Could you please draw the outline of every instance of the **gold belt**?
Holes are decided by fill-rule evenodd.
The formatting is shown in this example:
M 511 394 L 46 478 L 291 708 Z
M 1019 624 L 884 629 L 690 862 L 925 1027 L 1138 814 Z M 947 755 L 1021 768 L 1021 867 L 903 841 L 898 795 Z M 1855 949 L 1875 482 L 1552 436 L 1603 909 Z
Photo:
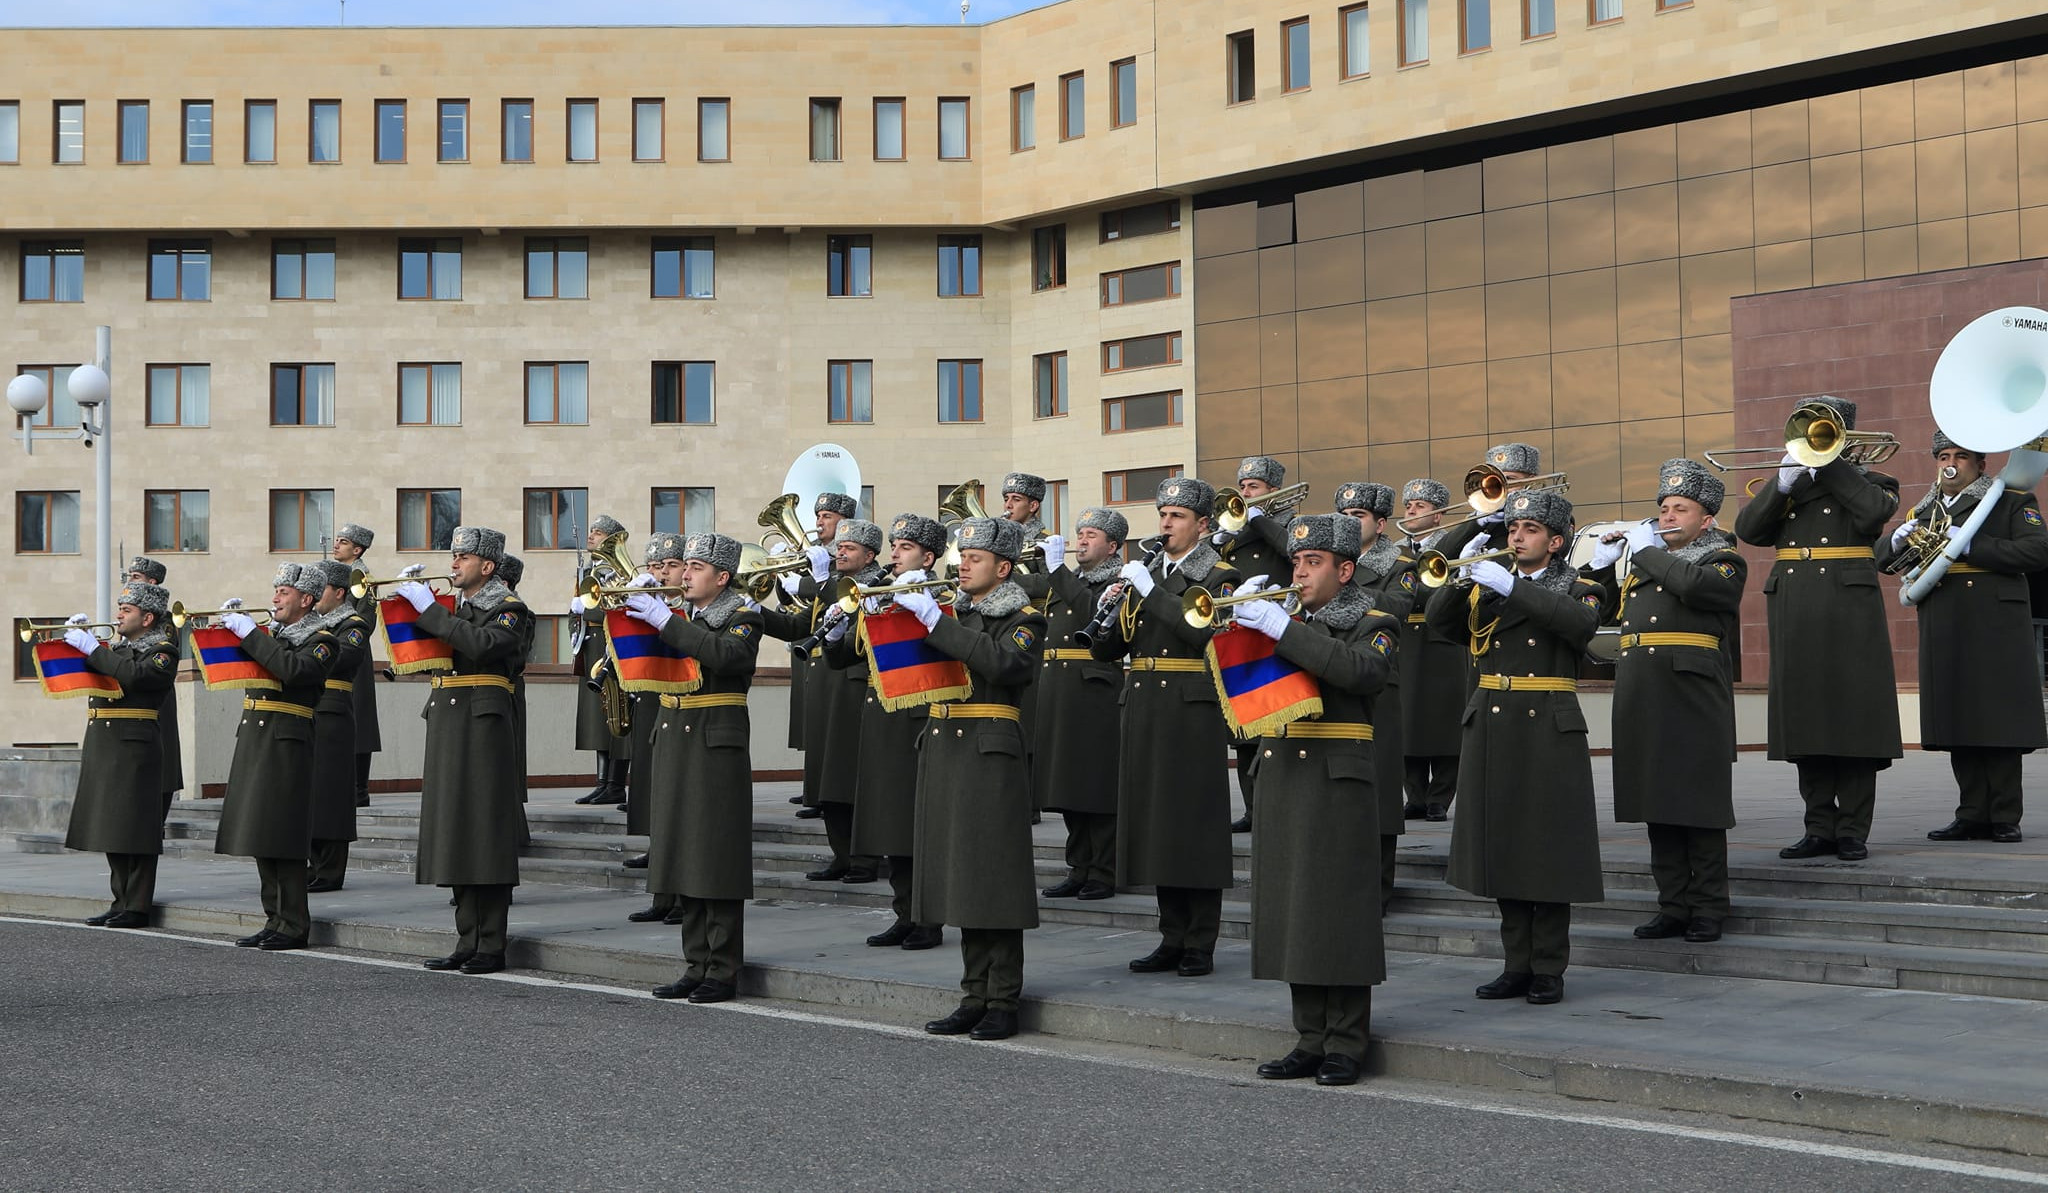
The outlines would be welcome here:
M 1131 669 L 1139 671 L 1155 671 L 1181 673 L 1200 673 L 1208 670 L 1205 660 L 1156 657 L 1137 657 L 1130 660 Z
M 1780 561 L 1793 561 L 1817 559 L 1828 560 L 1853 559 L 1874 559 L 1874 553 L 1871 547 L 1797 547 L 1776 549 L 1776 559 Z
M 1664 646 L 1682 646 L 1716 650 L 1720 649 L 1721 641 L 1716 635 L 1678 632 L 1655 632 L 1636 634 L 1625 634 L 1620 636 L 1620 645 L 1623 650 L 1639 646 L 1649 647 Z
M 1047 662 L 1056 661 L 1091 661 L 1094 657 L 1089 649 L 1065 648 L 1049 648 L 1042 652 L 1044 658 Z
M 748 697 L 743 693 L 717 693 L 719 694 L 685 695 L 662 694 L 659 698 L 662 707 L 676 709 L 692 709 L 716 707 L 746 707 Z
M 315 711 L 308 707 L 276 700 L 253 698 L 244 698 L 243 709 L 248 710 L 281 713 L 312 720 Z
M 333 680 L 331 679 L 324 682 L 325 689 L 334 691 L 347 692 L 352 692 L 354 686 L 352 681 Z
M 1990 571 L 1985 568 L 1960 562 L 1952 562 L 1947 570 L 1947 574 L 1981 574 Z
M 1406 624 L 1411 625 L 1422 625 L 1426 624 L 1427 618 L 1426 614 L 1418 613 L 1409 613 L 1406 618 Z
M 510 694 L 516 691 L 515 685 L 509 678 L 493 675 L 438 675 L 431 678 L 432 688 L 497 687 Z
M 931 719 L 997 719 L 1021 723 L 1021 717 L 1017 708 L 1008 705 L 989 703 L 940 703 L 928 706 L 928 713 Z
M 159 719 L 159 710 L 134 708 L 90 708 L 88 712 L 88 720 L 110 720 L 125 719 L 154 721 Z
M 1576 692 L 1576 680 L 1571 678 L 1536 676 L 1509 676 L 1494 674 L 1483 674 L 1478 677 L 1478 687 L 1483 689 L 1513 691 Z
M 1307 721 L 1296 721 L 1284 725 L 1275 736 L 1286 738 L 1309 738 L 1369 741 L 1374 740 L 1374 729 L 1370 724 Z

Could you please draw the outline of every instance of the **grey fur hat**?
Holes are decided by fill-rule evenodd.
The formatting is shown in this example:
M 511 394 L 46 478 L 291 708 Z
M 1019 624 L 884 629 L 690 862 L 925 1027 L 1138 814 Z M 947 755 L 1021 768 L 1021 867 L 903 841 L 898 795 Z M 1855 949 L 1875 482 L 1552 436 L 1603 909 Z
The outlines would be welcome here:
M 451 553 L 473 555 L 497 565 L 503 562 L 506 536 L 498 530 L 479 526 L 456 526 L 451 537 Z
M 1855 430 L 1858 407 L 1855 402 L 1832 395 L 1821 395 L 1806 400 L 1812 403 L 1824 404 L 1833 408 L 1840 416 L 1845 430 Z
M 963 552 L 970 549 L 984 550 L 1014 563 L 1020 556 L 1023 546 L 1024 531 L 1021 524 L 1004 519 L 990 518 L 969 518 L 960 522 L 958 545 Z
M 1403 503 L 1412 500 L 1423 500 L 1439 508 L 1449 507 L 1451 499 L 1448 487 L 1436 479 L 1424 477 L 1409 480 L 1401 487 L 1400 498 Z
M 169 612 L 169 593 L 161 584 L 145 582 L 130 582 L 121 589 L 115 601 L 116 605 L 130 605 L 143 612 L 157 615 L 160 619 Z
M 841 493 L 827 493 L 819 493 L 814 503 L 813 514 L 829 512 L 834 513 L 843 518 L 853 518 L 857 510 L 857 503 L 854 497 Z
M 683 561 L 688 558 L 686 549 L 687 541 L 684 535 L 673 533 L 664 533 L 651 537 L 645 548 L 644 561 L 649 564 L 666 561 Z
M 150 583 L 161 586 L 167 578 L 167 568 L 162 563 L 145 556 L 136 556 L 129 561 L 127 572 L 138 573 L 146 577 Z
M 1487 449 L 1485 462 L 1505 472 L 1515 472 L 1533 475 L 1541 473 L 1540 451 L 1528 443 L 1510 442 L 1495 445 Z
M 874 522 L 849 517 L 838 526 L 835 542 L 850 543 L 866 547 L 877 555 L 881 553 L 884 543 L 883 529 Z
M 1665 461 L 1660 468 L 1660 484 L 1657 496 L 1658 502 L 1669 496 L 1677 496 L 1698 502 L 1710 514 L 1718 514 L 1725 497 L 1725 486 L 1722 481 L 1702 465 L 1689 458 L 1680 457 Z
M 1156 508 L 1174 506 L 1187 509 L 1199 517 L 1213 517 L 1216 492 L 1212 486 L 1196 477 L 1170 477 L 1159 484 L 1155 501 Z
M 305 565 L 286 563 L 279 566 L 274 575 L 272 587 L 290 587 L 297 591 L 317 598 L 322 595 L 325 587 L 324 571 L 317 562 Z
M 366 552 L 373 544 L 375 535 L 370 529 L 359 524 L 347 523 L 338 527 L 335 532 L 336 539 L 345 539 Z
M 495 573 L 496 577 L 504 582 L 510 588 L 517 589 L 523 577 L 525 564 L 522 558 L 508 553 L 498 565 Z
M 352 565 L 336 560 L 328 559 L 303 566 L 309 569 L 318 569 L 323 587 L 333 587 L 345 590 L 349 588 L 351 574 L 354 570 Z
M 1511 494 L 1501 512 L 1508 521 L 1528 520 L 1540 523 L 1555 533 L 1569 537 L 1573 532 L 1574 517 L 1572 503 L 1560 493 L 1544 490 L 1533 492 L 1520 492 Z
M 1355 561 L 1361 551 L 1362 531 L 1355 517 L 1341 514 L 1297 516 L 1290 521 L 1287 536 L 1288 554 L 1311 550 L 1328 551 L 1342 561 Z
M 616 519 L 606 514 L 599 514 L 592 517 L 588 530 L 596 532 L 602 536 L 626 533 L 626 527 Z
M 1931 441 L 1931 454 L 1937 455 L 1947 449 L 1958 449 L 1972 453 L 1983 459 L 1987 454 L 1976 449 L 1966 447 L 1954 441 L 1937 427 L 1932 434 Z
M 737 540 L 717 532 L 699 532 L 688 535 L 683 550 L 683 561 L 701 560 L 709 564 L 716 570 L 735 573 L 739 570 L 741 555 L 741 545 Z
M 1044 478 L 1028 473 L 1014 472 L 1007 474 L 1004 478 L 1000 492 L 1004 495 L 1015 493 L 1033 501 L 1043 501 L 1047 490 L 1047 483 Z
M 1390 486 L 1373 482 L 1346 482 L 1337 489 L 1334 499 L 1334 511 L 1340 513 L 1360 508 L 1381 518 L 1391 517 L 1395 493 Z
M 915 513 L 906 512 L 899 514 L 891 521 L 887 536 L 890 541 L 908 541 L 935 555 L 943 555 L 947 548 L 947 531 L 938 521 Z
M 1241 483 L 1246 480 L 1256 479 L 1273 488 L 1280 488 L 1284 484 L 1286 471 L 1283 465 L 1269 456 L 1256 455 L 1245 457 L 1237 467 L 1236 480 Z
M 1100 530 L 1113 541 L 1124 542 L 1129 536 L 1128 520 L 1121 514 L 1101 507 L 1090 507 L 1082 511 L 1076 523 L 1076 530 L 1090 528 Z

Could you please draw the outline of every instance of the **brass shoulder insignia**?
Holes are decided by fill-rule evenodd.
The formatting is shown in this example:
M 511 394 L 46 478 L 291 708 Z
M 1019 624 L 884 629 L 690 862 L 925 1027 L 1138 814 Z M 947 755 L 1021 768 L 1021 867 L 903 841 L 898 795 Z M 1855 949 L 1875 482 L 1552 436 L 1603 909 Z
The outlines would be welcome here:
M 1580 602 L 1590 608 L 1598 609 L 1601 603 L 1601 597 L 1596 593 L 1587 592 L 1578 597 Z
M 509 629 L 516 629 L 519 624 L 519 618 L 516 612 L 507 611 L 497 614 L 494 620 L 494 624 Z
M 1036 636 L 1034 631 L 1030 626 L 1019 625 L 1012 631 L 1011 636 L 1013 642 L 1020 650 L 1029 651 L 1036 645 Z
M 1383 656 L 1391 656 L 1395 647 L 1395 637 L 1392 631 L 1385 629 L 1381 629 L 1374 632 L 1369 639 L 1369 646 Z
M 749 639 L 754 635 L 757 627 L 750 623 L 740 623 L 729 627 L 729 633 L 744 640 Z
M 1020 610 L 1020 614 L 1031 615 L 1042 615 L 1044 611 L 1035 605 L 1027 603 Z
M 2033 527 L 2040 528 L 2044 525 L 2042 512 L 2038 509 L 2030 506 L 2022 508 L 2021 513 L 2022 520 L 2027 524 Z
M 151 652 L 150 661 L 151 666 L 158 671 L 165 672 L 175 671 L 178 662 L 176 654 L 168 650 Z
M 365 637 L 363 630 L 359 628 L 351 627 L 342 636 L 343 643 L 351 648 L 359 648 L 364 645 Z
M 1738 570 L 1735 564 L 1724 561 L 1710 565 L 1714 571 L 1725 579 L 1734 579 Z
M 316 641 L 312 649 L 313 655 L 323 663 L 331 660 L 333 656 L 333 650 L 327 641 Z
M 1399 579 L 1399 586 L 1403 592 L 1411 592 L 1415 589 L 1417 581 L 1415 573 L 1411 570 L 1401 572 Z

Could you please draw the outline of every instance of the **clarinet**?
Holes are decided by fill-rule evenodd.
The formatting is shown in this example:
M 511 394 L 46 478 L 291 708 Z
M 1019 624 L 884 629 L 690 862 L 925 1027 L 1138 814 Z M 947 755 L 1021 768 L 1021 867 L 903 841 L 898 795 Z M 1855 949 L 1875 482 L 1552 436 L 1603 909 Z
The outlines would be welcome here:
M 1114 625 L 1129 586 L 1129 582 L 1120 580 L 1105 590 L 1098 602 L 1096 613 L 1089 623 L 1072 636 L 1083 648 L 1092 648 L 1096 640 L 1108 634 Z M 1163 536 L 1152 540 L 1142 562 L 1148 569 L 1165 550 L 1165 540 Z

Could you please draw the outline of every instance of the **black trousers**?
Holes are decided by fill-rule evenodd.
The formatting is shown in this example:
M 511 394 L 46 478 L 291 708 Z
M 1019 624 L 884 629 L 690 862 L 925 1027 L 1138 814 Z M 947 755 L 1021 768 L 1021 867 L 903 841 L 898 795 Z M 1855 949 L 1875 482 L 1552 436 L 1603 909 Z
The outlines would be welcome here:
M 1220 930 L 1222 891 L 1218 889 L 1159 886 L 1156 892 L 1163 946 L 1201 952 L 1213 952 Z
M 963 975 L 961 982 L 963 1007 L 1010 1011 L 1018 1010 L 1022 987 L 1024 954 L 1022 929 L 984 929 L 962 928 L 960 932 Z
M 339 884 L 344 880 L 349 856 L 349 841 L 316 840 L 311 842 L 311 854 L 309 862 L 309 878 L 333 882 Z
M 743 921 L 744 900 L 724 899 L 706 899 L 677 895 L 673 899 L 683 912 L 681 931 L 687 978 L 736 984 L 743 961 L 744 945 Z
M 1879 763 L 1877 759 L 1822 756 L 1811 756 L 1793 760 L 1797 769 L 1799 790 L 1806 808 L 1805 829 L 1810 836 L 1835 841 L 1843 836 L 1867 839 L 1874 815 L 1876 779 Z
M 855 869 L 877 869 L 878 858 L 868 855 L 854 855 L 850 854 L 854 807 L 851 803 L 822 802 L 817 805 L 821 811 L 834 862 Z
M 458 885 L 453 888 L 456 902 L 456 923 L 459 935 L 458 952 L 501 956 L 506 952 L 508 923 L 513 887 L 509 884 Z
M 1257 756 L 1257 741 L 1234 742 L 1237 779 L 1245 809 L 1245 815 L 1249 817 L 1253 808 L 1255 783 L 1254 762 Z
M 303 859 L 257 858 L 262 905 L 266 915 L 266 928 L 277 934 L 294 939 L 306 939 L 310 930 L 310 915 L 307 893 L 307 865 Z
M 1115 873 L 1116 817 L 1114 813 L 1090 813 L 1069 811 L 1062 813 L 1067 827 L 1066 859 L 1072 879 L 1083 882 L 1098 881 L 1114 887 Z
M 132 911 L 147 914 L 152 908 L 159 858 L 158 854 L 127 854 L 111 853 L 106 855 L 109 864 L 113 911 Z
M 914 860 L 911 856 L 889 854 L 886 858 L 889 870 L 889 880 L 892 892 L 891 906 L 898 923 L 915 924 L 910 915 L 911 902 L 915 869 Z M 917 926 L 936 927 L 940 925 L 930 924 Z
M 1725 830 L 1650 823 L 1646 826 L 1651 853 L 1650 864 L 1658 892 L 1660 913 L 1682 920 L 1705 916 L 1721 919 L 1729 915 L 1729 886 Z
M 1950 749 L 1951 768 L 1960 790 L 1960 801 L 1956 814 L 1956 819 L 1978 823 L 2019 825 L 2022 813 L 2022 752 L 2016 749 L 1967 747 Z
M 1459 757 L 1453 756 L 1409 756 L 1404 759 L 1405 785 L 1405 800 L 1408 807 L 1451 806 L 1455 796 Z
M 1294 1026 L 1299 1036 L 1298 1049 L 1316 1055 L 1342 1055 L 1363 1062 L 1367 1048 L 1371 1007 L 1371 986 L 1327 986 L 1290 983 Z
M 1569 962 L 1571 904 L 1501 899 L 1497 901 L 1501 917 L 1501 933 L 1506 972 L 1562 976 Z
M 369 792 L 369 781 L 374 755 L 370 753 L 360 753 L 355 755 L 356 770 L 355 795 L 359 805 L 367 800 Z

